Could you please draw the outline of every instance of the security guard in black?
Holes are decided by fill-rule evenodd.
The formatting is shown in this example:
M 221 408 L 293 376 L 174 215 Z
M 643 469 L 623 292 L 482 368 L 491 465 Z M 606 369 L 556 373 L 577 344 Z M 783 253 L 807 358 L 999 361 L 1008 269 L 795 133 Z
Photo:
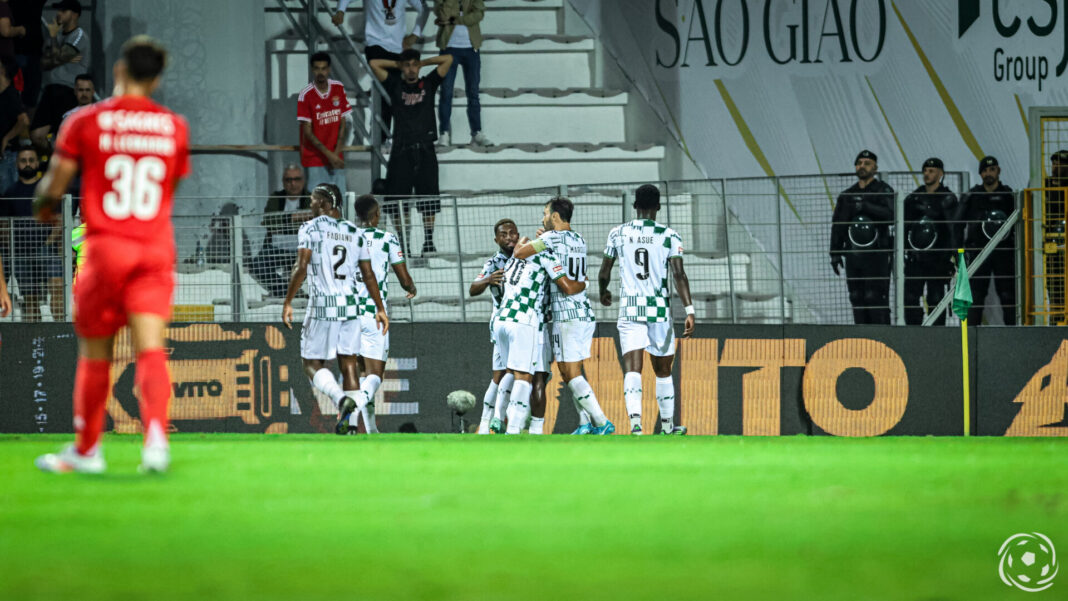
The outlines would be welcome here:
M 988 156 L 980 160 L 979 171 L 983 183 L 972 188 L 963 195 L 954 217 L 955 246 L 959 247 L 962 239 L 967 264 L 974 303 L 969 311 L 968 318 L 969 325 L 980 325 L 984 308 L 983 301 L 987 295 L 989 286 L 994 286 L 1006 325 L 1016 325 L 1016 281 L 1015 232 L 1011 231 L 976 270 L 971 267 L 976 256 L 990 241 L 1015 209 L 1015 197 L 1011 188 L 999 182 L 1001 170 L 996 157 Z
M 949 220 L 956 210 L 958 202 L 956 195 L 943 184 L 944 162 L 938 158 L 931 158 L 924 162 L 923 171 L 924 185 L 918 187 L 904 200 L 905 258 L 905 322 L 910 325 L 923 324 L 924 309 L 920 302 L 926 288 L 927 309 L 932 310 L 941 300 L 951 279 L 954 253 L 952 235 Z M 945 313 L 941 313 L 935 323 L 942 326 L 945 322 Z
M 830 251 L 832 267 L 837 275 L 844 262 L 850 300 L 856 324 L 890 324 L 889 293 L 893 242 L 890 227 L 893 221 L 894 191 L 888 184 L 874 178 L 877 167 L 877 156 L 869 150 L 862 150 L 855 159 L 858 182 L 839 195 L 833 212 Z

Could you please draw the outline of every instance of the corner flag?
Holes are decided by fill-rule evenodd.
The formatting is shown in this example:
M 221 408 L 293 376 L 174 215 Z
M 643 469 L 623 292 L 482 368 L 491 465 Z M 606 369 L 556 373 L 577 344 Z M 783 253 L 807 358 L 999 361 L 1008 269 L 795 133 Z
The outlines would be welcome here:
M 963 249 L 958 249 L 958 263 L 957 278 L 953 298 L 952 307 L 952 311 L 963 321 L 967 319 L 969 309 L 973 303 L 973 299 L 969 279 L 967 266 L 965 262 Z

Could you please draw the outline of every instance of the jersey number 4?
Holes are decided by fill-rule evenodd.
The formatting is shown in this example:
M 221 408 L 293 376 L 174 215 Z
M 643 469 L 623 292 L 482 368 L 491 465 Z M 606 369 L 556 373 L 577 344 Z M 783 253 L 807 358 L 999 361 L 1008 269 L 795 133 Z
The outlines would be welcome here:
M 103 210 L 108 217 L 118 220 L 132 217 L 145 221 L 154 219 L 158 214 L 163 196 L 162 183 L 166 176 L 166 165 L 159 157 L 148 156 L 137 160 L 128 155 L 112 155 L 104 165 L 105 178 L 112 183 L 112 189 L 103 194 Z

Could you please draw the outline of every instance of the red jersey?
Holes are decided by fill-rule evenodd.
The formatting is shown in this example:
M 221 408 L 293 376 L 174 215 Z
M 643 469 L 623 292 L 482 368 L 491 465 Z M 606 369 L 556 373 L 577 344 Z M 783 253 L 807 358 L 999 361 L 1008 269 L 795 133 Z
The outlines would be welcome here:
M 104 100 L 79 110 L 64 121 L 57 136 L 56 153 L 78 162 L 81 174 L 81 205 L 88 236 L 114 235 L 139 241 L 165 243 L 173 249 L 171 218 L 174 190 L 179 179 L 190 173 L 188 126 L 184 118 L 148 98 L 131 96 L 120 96 Z
M 302 90 L 298 97 L 297 122 L 310 122 L 315 136 L 329 149 L 336 149 L 342 119 L 352 112 L 342 83 L 336 80 L 328 79 L 328 92 L 322 94 L 312 82 Z M 303 126 L 301 126 L 301 164 L 306 167 L 320 167 L 329 166 L 326 158 L 316 149 L 304 141 Z

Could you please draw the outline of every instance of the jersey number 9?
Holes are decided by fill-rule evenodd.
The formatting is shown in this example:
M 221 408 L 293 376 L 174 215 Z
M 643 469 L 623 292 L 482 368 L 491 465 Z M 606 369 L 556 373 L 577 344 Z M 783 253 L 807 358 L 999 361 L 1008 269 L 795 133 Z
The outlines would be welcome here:
M 636 274 L 636 277 L 640 280 L 646 280 L 650 277 L 649 254 L 648 249 L 644 248 L 637 248 L 634 253 L 634 259 L 635 263 L 638 267 L 642 268 L 642 272 Z
M 103 210 L 108 217 L 118 220 L 126 219 L 132 216 L 140 220 L 147 221 L 154 219 L 159 211 L 163 194 L 162 183 L 166 176 L 166 165 L 160 158 L 151 156 L 135 159 L 128 155 L 113 155 L 106 162 L 104 167 L 105 177 L 112 183 L 112 189 L 103 194 Z

